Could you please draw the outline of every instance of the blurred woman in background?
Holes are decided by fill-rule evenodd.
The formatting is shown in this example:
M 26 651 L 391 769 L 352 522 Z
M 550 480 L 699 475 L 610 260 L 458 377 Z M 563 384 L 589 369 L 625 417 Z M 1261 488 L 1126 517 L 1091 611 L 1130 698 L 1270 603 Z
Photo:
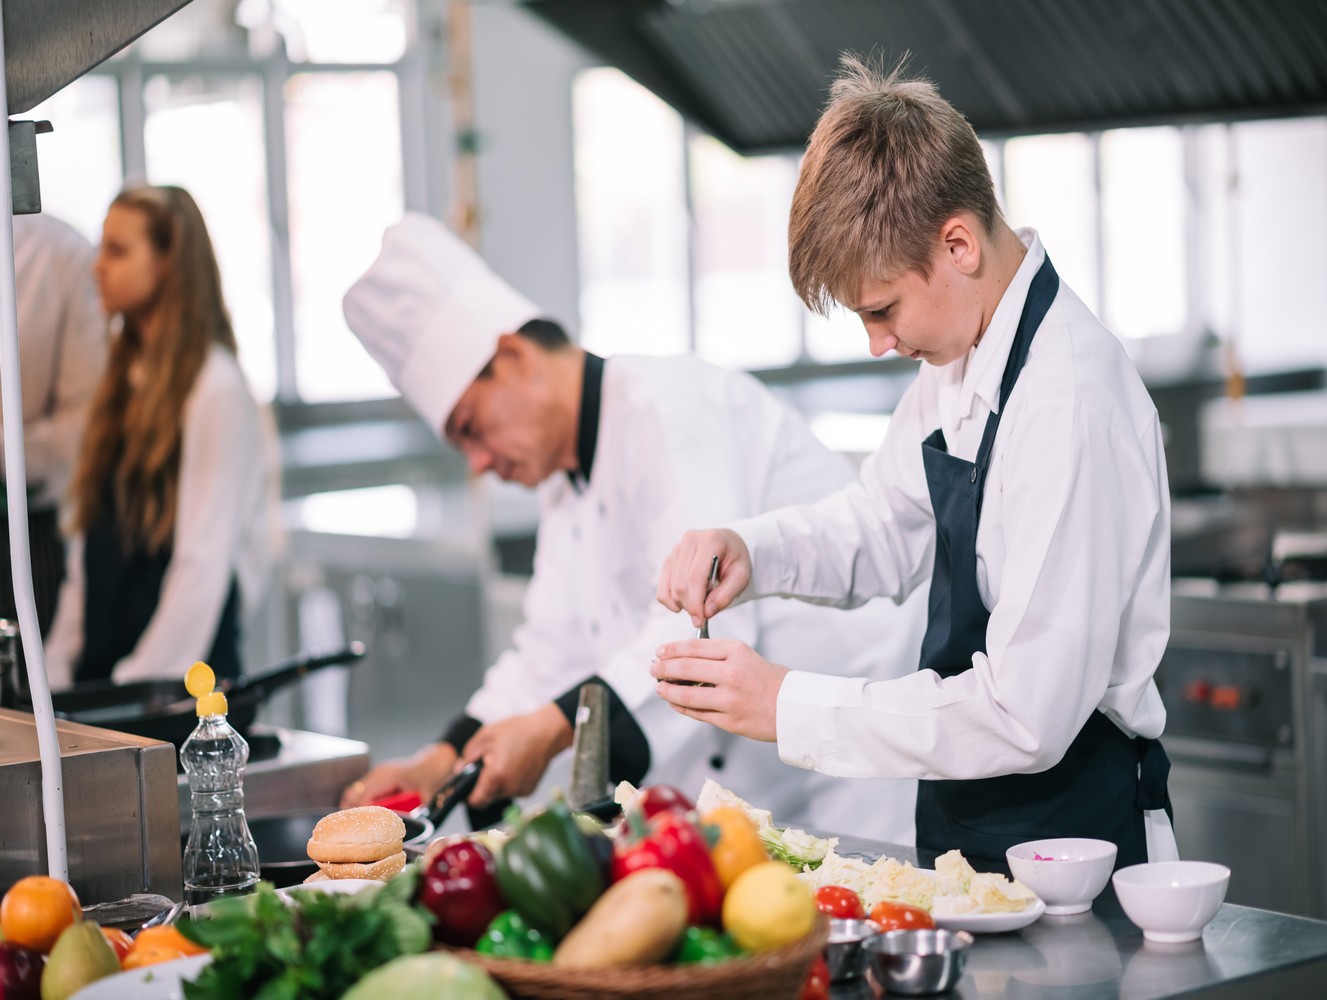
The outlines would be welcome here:
M 111 679 L 117 682 L 181 676 L 192 662 L 204 658 L 221 677 L 239 675 L 242 605 L 252 605 L 264 590 L 270 561 L 272 477 L 260 413 L 236 359 L 236 342 L 222 294 L 219 270 L 205 223 L 193 198 L 180 187 L 133 187 L 119 194 L 108 211 L 95 270 L 103 307 L 121 329 L 111 344 L 108 367 L 92 402 L 72 489 L 73 524 L 66 579 L 46 651 L 52 685 Z

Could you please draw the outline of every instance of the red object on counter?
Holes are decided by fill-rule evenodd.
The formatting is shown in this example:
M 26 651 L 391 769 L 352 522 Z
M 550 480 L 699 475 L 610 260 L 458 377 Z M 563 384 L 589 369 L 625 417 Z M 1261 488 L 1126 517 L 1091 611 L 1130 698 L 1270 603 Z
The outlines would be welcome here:
M 814 894 L 816 905 L 821 912 L 832 918 L 845 919 L 861 919 L 865 917 L 865 909 L 861 899 L 857 892 L 847 887 L 835 885 L 826 885 L 817 889 Z
M 369 804 L 386 808 L 393 811 L 409 813 L 418 808 L 423 802 L 422 798 L 417 792 L 408 791 L 387 794 L 371 800 Z
M 935 927 L 934 920 L 926 910 L 909 905 L 885 901 L 877 904 L 870 912 L 868 919 L 880 926 L 883 932 L 902 929 L 931 929 Z

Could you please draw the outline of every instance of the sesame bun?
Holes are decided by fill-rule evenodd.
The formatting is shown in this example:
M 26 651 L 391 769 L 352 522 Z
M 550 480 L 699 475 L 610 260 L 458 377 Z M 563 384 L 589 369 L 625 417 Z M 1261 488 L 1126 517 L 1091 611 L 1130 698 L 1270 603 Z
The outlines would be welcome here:
M 305 884 L 323 881 L 327 881 L 330 879 L 320 868 L 303 880 Z
M 407 859 L 404 851 L 400 851 L 381 860 L 370 863 L 319 863 L 321 873 L 329 879 L 367 879 L 385 881 L 391 878 L 403 870 Z
M 316 862 L 347 863 L 374 863 L 402 851 L 405 832 L 403 820 L 392 811 L 378 806 L 365 806 L 342 810 L 327 815 L 316 824 L 307 845 L 308 856 Z

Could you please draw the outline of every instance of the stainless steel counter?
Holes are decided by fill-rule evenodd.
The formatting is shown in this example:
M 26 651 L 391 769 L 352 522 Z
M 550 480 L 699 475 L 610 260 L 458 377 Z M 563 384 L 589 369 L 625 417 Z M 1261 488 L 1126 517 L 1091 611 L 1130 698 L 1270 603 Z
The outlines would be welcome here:
M 977 934 L 962 980 L 947 997 L 1072 998 L 1079 1000 L 1156 1000 L 1173 997 L 1233 998 L 1254 996 L 1271 1000 L 1321 1000 L 1327 996 L 1327 922 L 1225 904 L 1203 934 L 1201 942 L 1164 946 L 1149 943 L 1123 913 L 1109 885 L 1088 913 L 1066 917 L 1044 917 L 1021 931 L 995 935 Z M 872 859 L 882 854 L 930 867 L 934 856 L 907 848 L 843 837 L 837 850 L 842 854 Z M 873 996 L 864 980 L 833 987 L 834 1000 L 862 1000 Z

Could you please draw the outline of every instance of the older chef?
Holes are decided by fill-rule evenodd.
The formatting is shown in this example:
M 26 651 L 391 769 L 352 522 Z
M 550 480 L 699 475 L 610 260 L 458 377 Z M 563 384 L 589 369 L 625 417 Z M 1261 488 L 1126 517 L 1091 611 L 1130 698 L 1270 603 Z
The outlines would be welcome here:
M 669 782 L 694 793 L 709 776 L 771 810 L 779 820 L 911 842 L 914 788 L 910 781 L 876 781 L 869 789 L 783 768 L 773 747 L 740 740 L 674 712 L 655 696 L 649 666 L 659 643 L 688 634 L 687 623 L 654 602 L 655 578 L 672 543 L 686 525 L 748 516 L 781 504 L 816 500 L 851 480 L 851 466 L 815 440 L 805 423 L 749 376 L 718 369 L 690 357 L 601 359 L 570 344 L 564 334 L 438 221 L 410 214 L 386 233 L 380 257 L 345 296 L 347 322 L 427 423 L 465 454 L 472 469 L 538 489 L 540 509 L 534 572 L 525 601 L 525 621 L 445 736 L 410 759 L 381 764 L 345 793 L 348 805 L 403 788 L 430 795 L 463 759 L 485 758 L 484 773 L 470 800 L 475 804 L 532 791 L 552 756 L 570 745 L 579 684 L 596 676 L 611 688 L 615 776 Z M 915 668 L 924 608 L 879 603 L 850 612 L 775 600 L 750 603 L 712 622 L 710 633 L 739 639 L 780 659 L 845 673 L 867 671 L 883 679 Z
M 740 593 L 796 595 L 849 607 L 876 595 L 907 596 L 930 575 L 929 619 L 918 673 L 885 682 L 788 671 L 746 648 L 675 643 L 659 653 L 660 693 L 681 712 L 757 739 L 774 740 L 787 763 L 851 777 L 918 777 L 917 846 L 1002 861 L 1009 845 L 1043 837 L 1094 837 L 1116 842 L 1119 866 L 1175 855 L 1165 808 L 1168 762 L 1158 741 L 1166 717 L 1153 678 L 1169 632 L 1169 498 L 1158 414 L 1121 345 L 1059 278 L 1035 231 L 1011 229 L 1001 217 L 980 145 L 969 124 L 926 82 L 884 76 L 851 59 L 809 143 L 790 217 L 790 272 L 802 299 L 823 310 L 835 299 L 861 315 L 874 355 L 895 351 L 926 362 L 894 414 L 886 439 L 854 483 L 825 500 L 684 537 L 661 573 L 658 596 L 668 608 L 713 615 Z M 703 581 L 716 554 L 723 566 L 720 582 L 706 598 Z

